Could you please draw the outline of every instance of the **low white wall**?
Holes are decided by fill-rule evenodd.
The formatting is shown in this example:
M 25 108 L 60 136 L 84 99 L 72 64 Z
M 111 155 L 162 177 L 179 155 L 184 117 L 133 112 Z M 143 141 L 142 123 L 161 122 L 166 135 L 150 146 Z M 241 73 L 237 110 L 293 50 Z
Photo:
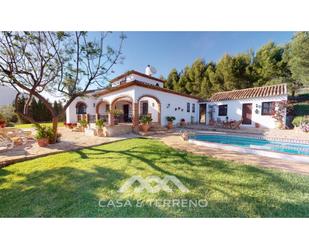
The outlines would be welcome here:
M 215 122 L 219 118 L 224 122 L 226 116 L 218 116 L 218 106 L 227 104 L 228 106 L 227 115 L 230 120 L 240 120 L 242 117 L 242 105 L 246 103 L 252 103 L 252 124 L 248 125 L 242 124 L 241 127 L 255 127 L 255 123 L 259 123 L 262 127 L 269 128 L 276 128 L 276 120 L 270 115 L 262 115 L 262 102 L 267 102 L 287 100 L 287 95 L 282 96 L 268 97 L 247 99 L 233 100 L 213 102 L 208 102 L 207 104 L 206 123 L 208 124 L 210 119 L 209 112 L 209 106 L 214 104 L 214 111 L 213 115 Z

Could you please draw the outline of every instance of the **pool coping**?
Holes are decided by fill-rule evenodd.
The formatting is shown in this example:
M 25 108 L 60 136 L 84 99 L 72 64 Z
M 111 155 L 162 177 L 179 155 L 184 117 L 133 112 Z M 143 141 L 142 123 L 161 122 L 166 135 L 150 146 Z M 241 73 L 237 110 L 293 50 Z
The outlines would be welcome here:
M 215 148 L 233 151 L 242 153 L 246 153 L 273 158 L 276 159 L 286 160 L 302 162 L 309 163 L 309 156 L 296 155 L 292 155 L 287 153 L 282 153 L 270 151 L 255 149 L 245 148 L 238 146 L 225 144 L 217 143 L 212 142 L 200 141 L 193 139 L 188 139 L 189 143 L 201 146 L 207 146 L 205 147 Z
M 210 134 L 208 135 L 216 134 L 230 136 L 245 137 L 245 138 L 249 137 L 257 139 L 262 139 L 270 141 L 282 142 L 298 144 L 309 145 L 309 140 L 291 139 L 287 138 L 275 137 L 269 136 L 265 136 L 260 134 L 246 133 L 248 134 L 238 133 L 234 133 L 222 131 L 209 131 L 201 130 L 197 130 L 193 132 L 191 131 L 189 131 L 190 135 L 192 134 L 196 135 L 201 134 Z

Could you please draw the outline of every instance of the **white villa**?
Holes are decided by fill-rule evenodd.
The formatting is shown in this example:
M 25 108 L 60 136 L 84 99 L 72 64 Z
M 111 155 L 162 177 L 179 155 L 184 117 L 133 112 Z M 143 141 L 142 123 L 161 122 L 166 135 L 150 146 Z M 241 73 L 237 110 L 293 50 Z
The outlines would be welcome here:
M 229 120 L 242 120 L 241 126 L 246 127 L 260 127 L 273 128 L 277 125 L 271 114 L 274 107 L 274 103 L 283 100 L 287 100 L 287 88 L 285 84 L 224 92 L 216 93 L 207 101 L 196 97 L 180 93 L 164 88 L 162 80 L 153 76 L 146 70 L 146 74 L 131 70 L 111 80 L 111 87 L 101 90 L 89 91 L 85 97 L 76 98 L 71 104 L 66 112 L 66 123 L 75 123 L 82 119 L 86 119 L 90 124 L 94 124 L 97 119 L 104 119 L 107 126 L 115 126 L 115 117 L 108 111 L 118 109 L 122 111 L 122 115 L 116 119 L 120 123 L 132 123 L 132 127 L 138 127 L 140 115 L 150 115 L 152 118 L 152 125 L 166 126 L 166 116 L 173 116 L 177 119 L 173 122 L 177 124 L 183 119 L 188 123 L 198 123 L 208 125 L 213 121 L 217 122 Z

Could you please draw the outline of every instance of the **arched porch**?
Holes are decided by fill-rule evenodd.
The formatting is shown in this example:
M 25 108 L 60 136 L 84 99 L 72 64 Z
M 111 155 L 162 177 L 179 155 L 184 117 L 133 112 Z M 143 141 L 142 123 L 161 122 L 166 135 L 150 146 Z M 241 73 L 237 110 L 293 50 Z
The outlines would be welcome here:
M 104 120 L 104 122 L 108 122 L 109 119 L 108 119 L 110 108 L 110 104 L 106 101 L 102 100 L 96 104 L 96 120 L 100 120 L 98 119 Z
M 131 96 L 125 95 L 123 96 L 118 97 L 112 101 L 109 116 L 110 125 L 114 125 L 120 123 L 133 123 L 134 117 L 134 102 Z
M 142 115 L 146 115 L 151 116 L 153 125 L 154 124 L 158 124 L 161 125 L 161 103 L 159 99 L 155 96 L 146 94 L 139 97 L 137 101 L 139 109 L 138 111 L 139 111 L 140 116 Z

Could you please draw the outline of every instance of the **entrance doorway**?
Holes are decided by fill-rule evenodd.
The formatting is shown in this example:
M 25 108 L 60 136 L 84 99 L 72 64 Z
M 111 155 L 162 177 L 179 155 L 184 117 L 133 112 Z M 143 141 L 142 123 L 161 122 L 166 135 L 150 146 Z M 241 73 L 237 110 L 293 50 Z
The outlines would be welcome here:
M 202 124 L 206 124 L 206 108 L 207 108 L 206 104 L 200 104 L 199 107 L 199 123 Z
M 245 103 L 247 104 L 243 104 L 242 109 L 242 120 L 243 118 L 242 124 L 249 125 L 253 124 L 252 123 L 252 104 L 250 103 Z
M 123 116 L 124 122 L 129 122 L 129 104 L 124 104 L 123 107 Z

